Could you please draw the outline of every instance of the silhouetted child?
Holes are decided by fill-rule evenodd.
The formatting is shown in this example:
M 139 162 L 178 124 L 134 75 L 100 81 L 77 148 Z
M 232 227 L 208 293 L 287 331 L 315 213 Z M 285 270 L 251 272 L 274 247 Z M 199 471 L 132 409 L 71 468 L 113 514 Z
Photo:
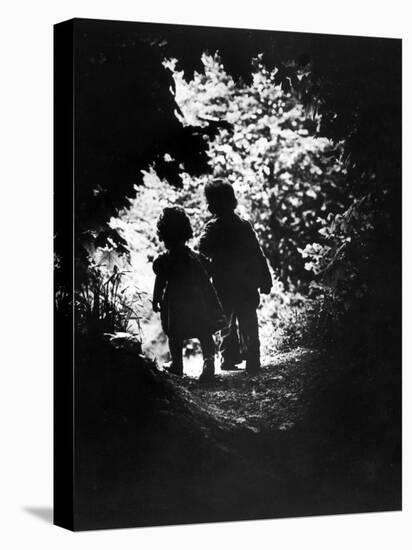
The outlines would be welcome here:
M 206 226 L 200 238 L 199 251 L 212 261 L 213 282 L 230 326 L 222 331 L 221 353 L 223 360 L 221 367 L 224 370 L 235 370 L 237 364 L 246 358 L 246 370 L 252 374 L 260 370 L 260 346 L 257 313 L 259 302 L 259 290 L 263 293 L 269 293 L 272 285 L 272 280 L 265 256 L 263 254 L 254 231 L 250 224 L 235 213 L 237 202 L 233 188 L 230 184 L 218 179 L 205 185 L 205 194 L 209 209 L 214 217 Z
M 156 275 L 153 297 L 153 311 L 160 311 L 163 330 L 168 337 L 172 363 L 169 371 L 177 375 L 183 375 L 183 340 L 191 338 L 199 338 L 204 360 L 201 380 L 213 378 L 215 370 L 214 358 L 215 348 L 213 334 L 227 324 L 222 308 L 202 261 L 201 256 L 185 245 L 192 236 L 191 224 L 184 210 L 178 207 L 165 208 L 158 221 L 157 226 L 159 239 L 164 242 L 167 251 L 156 258 L 153 264 L 153 269 Z

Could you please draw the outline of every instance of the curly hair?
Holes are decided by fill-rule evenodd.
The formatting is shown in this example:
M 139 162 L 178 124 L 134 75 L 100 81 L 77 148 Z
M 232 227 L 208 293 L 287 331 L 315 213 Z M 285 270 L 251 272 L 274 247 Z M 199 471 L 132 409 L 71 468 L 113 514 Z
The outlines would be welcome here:
M 206 199 L 208 203 L 210 211 L 215 214 L 220 214 L 234 211 L 237 205 L 237 201 L 234 190 L 231 184 L 220 179 L 216 179 L 206 184 L 204 190 Z
M 183 208 L 179 207 L 165 207 L 157 223 L 157 230 L 159 239 L 164 242 L 166 247 L 181 242 L 185 242 L 191 238 L 193 234 L 190 221 Z

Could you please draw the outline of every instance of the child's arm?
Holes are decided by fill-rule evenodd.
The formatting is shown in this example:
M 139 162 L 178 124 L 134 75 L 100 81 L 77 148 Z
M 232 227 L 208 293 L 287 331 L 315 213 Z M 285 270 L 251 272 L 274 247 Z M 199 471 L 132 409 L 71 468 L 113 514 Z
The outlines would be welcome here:
M 263 294 L 269 294 L 271 290 L 273 282 L 272 281 L 272 277 L 268 266 L 268 262 L 264 254 L 257 238 L 257 235 L 250 224 L 250 229 L 251 249 L 252 255 L 256 258 L 257 262 L 258 274 L 258 287 Z
M 157 275 L 155 279 L 153 294 L 153 298 L 152 303 L 154 312 L 159 312 L 161 307 L 162 300 L 166 282 L 164 278 L 163 278 L 159 275 Z
M 273 283 L 271 274 L 268 266 L 268 262 L 262 251 L 260 249 L 261 267 L 261 272 L 260 291 L 264 294 L 269 294 L 271 290 Z
M 198 242 L 198 248 L 199 252 L 208 258 L 212 258 L 215 252 L 216 244 L 215 246 L 215 241 L 214 228 L 213 223 L 209 222 L 203 230 Z

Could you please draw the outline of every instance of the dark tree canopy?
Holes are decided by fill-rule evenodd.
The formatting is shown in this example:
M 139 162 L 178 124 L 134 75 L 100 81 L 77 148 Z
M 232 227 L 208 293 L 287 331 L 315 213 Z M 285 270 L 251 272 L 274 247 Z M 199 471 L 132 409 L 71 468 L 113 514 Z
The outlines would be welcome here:
M 182 167 L 193 176 L 208 171 L 204 134 L 213 134 L 218 129 L 212 123 L 206 128 L 184 127 L 174 115 L 178 109 L 173 93 L 174 82 L 170 71 L 163 66 L 163 59 L 176 57 L 189 79 L 195 71 L 202 71 L 201 55 L 204 51 L 219 52 L 226 71 L 236 78 L 247 80 L 251 74 L 251 60 L 261 53 L 268 68 L 278 67 L 277 80 L 286 88 L 294 86 L 307 106 L 321 112 L 323 116 L 319 133 L 336 141 L 346 139 L 348 162 L 361 183 L 365 173 L 374 173 L 376 180 L 399 190 L 400 172 L 400 135 L 397 124 L 400 111 L 400 41 L 395 40 L 217 28 L 79 20 L 75 20 L 76 46 L 76 119 L 77 123 L 76 178 L 80 236 L 89 231 L 100 233 L 108 220 L 134 196 L 134 185 L 142 182 L 140 171 L 153 164 L 159 175 L 178 187 Z M 173 162 L 165 162 L 164 156 L 168 152 Z

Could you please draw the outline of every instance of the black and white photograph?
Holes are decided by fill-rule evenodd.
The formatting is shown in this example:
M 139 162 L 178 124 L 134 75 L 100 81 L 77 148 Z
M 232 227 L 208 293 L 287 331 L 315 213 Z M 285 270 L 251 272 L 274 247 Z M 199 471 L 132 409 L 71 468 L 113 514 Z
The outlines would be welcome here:
M 55 400 L 56 462 L 55 523 L 77 530 L 399 510 L 401 503 L 401 40 L 382 38 L 76 19 L 55 26 Z M 62 463 L 61 452 L 68 453 L 73 442 L 72 463 Z M 67 432 L 62 429 L 67 413 L 74 419 Z M 72 487 L 64 473 L 65 466 L 73 469 Z
M 267 2 L 134 0 L 17 0 L 2 5 L 0 109 L 2 122 L 1 201 L 2 268 L 1 279 L 0 488 L 0 547 L 9 550 L 32 548 L 68 550 L 157 549 L 202 550 L 268 548 L 327 550 L 409 548 L 411 514 L 410 459 L 411 325 L 412 191 L 410 185 L 410 10 L 402 0 L 379 4 L 371 0 Z

